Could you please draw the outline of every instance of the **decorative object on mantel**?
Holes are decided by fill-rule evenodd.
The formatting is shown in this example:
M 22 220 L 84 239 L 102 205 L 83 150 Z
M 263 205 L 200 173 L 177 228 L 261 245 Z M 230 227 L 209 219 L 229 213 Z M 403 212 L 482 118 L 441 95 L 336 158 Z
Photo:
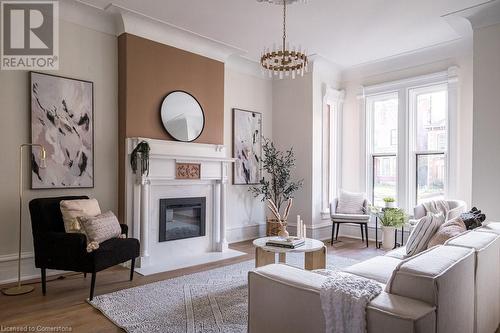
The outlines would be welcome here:
M 303 180 L 295 181 L 291 181 L 291 170 L 295 165 L 295 159 L 292 147 L 284 152 L 279 151 L 270 140 L 263 138 L 264 142 L 263 149 L 264 153 L 264 157 L 262 161 L 264 169 L 269 176 L 268 180 L 264 177 L 260 180 L 260 184 L 249 188 L 255 197 L 262 196 L 262 201 L 268 201 L 268 206 L 275 218 L 268 218 L 267 223 L 266 232 L 267 236 L 281 236 L 288 237 L 288 233 L 286 230 L 287 220 L 293 201 L 293 193 L 302 187 Z M 281 211 L 284 206 L 285 208 L 282 215 Z
M 283 30 L 282 45 L 281 49 L 276 50 L 276 45 L 274 45 L 272 50 L 265 48 L 261 56 L 260 61 L 263 70 L 268 72 L 269 77 L 278 76 L 281 80 L 285 76 L 294 79 L 297 74 L 303 76 L 308 69 L 308 58 L 305 50 L 302 50 L 300 46 L 297 50 L 294 46 L 292 49 L 286 41 L 286 13 L 287 5 L 290 5 L 296 2 L 305 2 L 302 0 L 256 0 L 259 2 L 266 2 L 283 6 Z
M 22 240 L 22 223 L 23 181 L 23 164 L 22 162 L 23 158 L 22 154 L 23 148 L 28 147 L 37 147 L 40 149 L 39 158 L 40 164 L 32 163 L 32 168 L 40 168 L 44 169 L 46 166 L 46 151 L 44 145 L 34 144 L 22 144 L 19 148 L 19 168 L 18 172 L 19 178 L 19 227 L 18 250 L 18 274 L 17 285 L 13 287 L 1 290 L 3 294 L 10 296 L 25 294 L 30 292 L 34 290 L 34 287 L 30 285 L 21 285 L 21 262 Z M 32 153 L 32 159 L 35 157 Z
M 233 184 L 238 185 L 246 185 L 259 184 L 262 173 L 261 163 L 262 147 L 262 117 L 261 113 L 233 108 L 233 156 L 236 160 L 233 169 Z
M 408 220 L 408 216 L 403 209 L 395 208 L 387 208 L 381 209 L 371 206 L 370 208 L 371 212 L 377 216 L 380 219 L 383 237 L 382 240 L 382 247 L 387 250 L 393 248 L 395 243 L 395 232 L 396 228 L 403 226 Z
M 133 150 L 131 154 L 130 161 L 131 167 L 134 174 L 137 174 L 138 162 L 140 162 L 140 175 L 149 175 L 149 157 L 150 147 L 148 141 L 141 141 Z
M 33 143 L 43 145 L 47 151 L 47 170 L 41 170 L 36 166 L 38 162 L 36 158 L 32 158 L 33 168 L 31 185 L 32 189 L 75 188 L 94 188 L 93 115 L 93 82 L 34 72 L 31 72 L 31 135 Z
M 396 208 L 395 205 L 395 198 L 391 197 L 384 197 L 383 200 L 385 204 L 385 208 Z
M 176 140 L 186 142 L 191 142 L 197 139 L 201 134 L 204 128 L 205 122 L 205 116 L 201 105 L 194 96 L 184 91 L 172 91 L 164 98 L 161 107 L 161 117 L 163 125 L 168 134 Z
M 195 163 L 176 163 L 176 179 L 200 179 L 201 177 L 201 164 Z

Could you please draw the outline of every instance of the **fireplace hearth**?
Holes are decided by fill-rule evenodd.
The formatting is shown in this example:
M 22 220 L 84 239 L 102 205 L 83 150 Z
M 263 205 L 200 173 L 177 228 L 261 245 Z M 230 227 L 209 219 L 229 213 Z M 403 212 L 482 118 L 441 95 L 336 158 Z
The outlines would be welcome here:
M 159 230 L 159 242 L 171 241 L 174 240 L 205 236 L 206 198 L 204 197 L 195 197 L 191 198 L 176 198 L 160 199 Z

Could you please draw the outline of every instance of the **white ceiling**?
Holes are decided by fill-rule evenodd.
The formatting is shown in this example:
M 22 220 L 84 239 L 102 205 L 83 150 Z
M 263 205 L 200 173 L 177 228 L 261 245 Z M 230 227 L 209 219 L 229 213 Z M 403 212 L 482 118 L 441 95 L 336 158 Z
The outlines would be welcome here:
M 294 4 L 288 7 L 288 39 L 291 45 L 306 47 L 309 54 L 318 54 L 343 67 L 349 67 L 453 40 L 460 37 L 441 16 L 486 2 L 486 0 L 308 0 L 308 4 Z M 253 0 L 113 0 L 113 3 L 233 46 L 246 50 L 248 58 L 257 60 L 263 48 L 280 42 L 282 33 L 282 7 Z M 108 0 L 82 0 L 99 8 L 104 8 L 111 2 Z

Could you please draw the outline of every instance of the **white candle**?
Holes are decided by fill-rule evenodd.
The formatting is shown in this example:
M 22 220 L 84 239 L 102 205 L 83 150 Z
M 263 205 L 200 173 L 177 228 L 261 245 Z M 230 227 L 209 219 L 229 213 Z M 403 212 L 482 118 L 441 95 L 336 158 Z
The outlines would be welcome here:
M 303 238 L 306 238 L 307 237 L 306 230 L 306 225 L 303 225 Z M 303 221 L 302 222 L 303 224 Z
M 302 226 L 302 221 L 300 220 L 298 221 L 297 230 L 297 237 L 301 238 L 303 237 L 302 232 L 303 231 Z

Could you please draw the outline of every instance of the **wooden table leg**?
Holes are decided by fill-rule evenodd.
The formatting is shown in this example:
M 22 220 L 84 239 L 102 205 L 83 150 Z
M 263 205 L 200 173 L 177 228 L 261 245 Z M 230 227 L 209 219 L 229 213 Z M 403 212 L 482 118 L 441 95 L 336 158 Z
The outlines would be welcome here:
M 279 262 L 282 263 L 286 263 L 286 252 L 282 252 L 284 253 L 279 253 Z
M 305 269 L 308 270 L 321 269 L 325 269 L 326 267 L 326 257 L 327 249 L 325 245 L 323 248 L 313 252 L 306 252 L 305 255 Z
M 255 258 L 255 267 L 259 267 L 275 263 L 275 253 L 273 252 L 266 251 L 259 247 L 256 247 Z

